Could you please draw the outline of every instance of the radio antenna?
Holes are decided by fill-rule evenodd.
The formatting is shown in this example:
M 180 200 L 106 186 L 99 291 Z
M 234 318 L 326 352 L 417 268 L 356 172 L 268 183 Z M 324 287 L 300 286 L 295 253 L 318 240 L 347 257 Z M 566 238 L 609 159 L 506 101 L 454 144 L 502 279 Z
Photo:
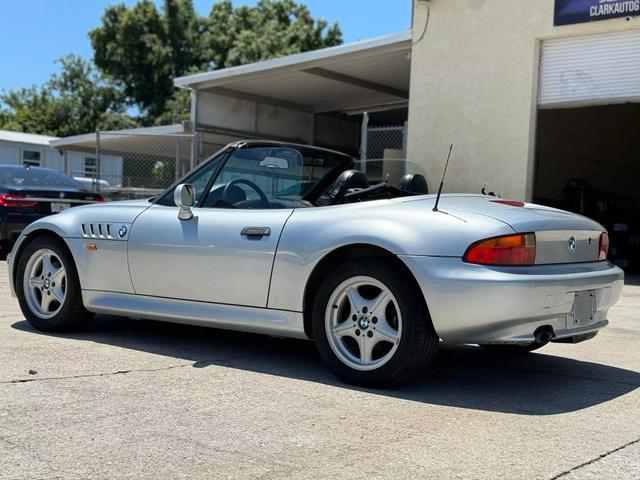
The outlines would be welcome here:
M 448 154 L 443 173 L 442 179 L 439 188 L 434 207 L 433 206 L 433 211 L 436 212 L 438 211 L 438 206 L 439 202 L 442 192 L 446 174 L 453 147 L 453 144 L 451 144 Z

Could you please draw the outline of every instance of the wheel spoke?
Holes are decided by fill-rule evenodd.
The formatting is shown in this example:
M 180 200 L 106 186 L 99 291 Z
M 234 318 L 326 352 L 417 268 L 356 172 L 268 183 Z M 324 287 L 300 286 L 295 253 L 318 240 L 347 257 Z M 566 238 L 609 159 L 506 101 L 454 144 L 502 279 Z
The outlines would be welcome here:
M 49 311 L 50 304 L 52 299 L 51 295 L 46 293 L 46 291 L 42 291 L 41 300 L 41 308 L 44 313 L 48 313 Z
M 350 316 L 361 312 L 363 307 L 368 302 L 359 294 L 357 287 L 352 287 L 347 289 L 347 296 L 349 300 L 351 307 L 351 311 Z
M 351 320 L 348 319 L 334 327 L 334 334 L 339 337 L 348 336 L 355 337 L 355 328 Z
M 51 288 L 50 290 L 53 297 L 53 299 L 57 300 L 60 304 L 62 304 L 64 300 L 64 293 L 60 285 L 56 284 L 56 286 Z
M 31 277 L 29 281 L 29 285 L 34 288 L 38 288 L 38 289 L 42 288 L 42 279 L 38 276 L 36 277 Z
M 374 331 L 374 336 L 377 337 L 377 341 L 386 341 L 395 344 L 399 338 L 397 330 L 392 327 L 384 317 L 381 317 L 378 322 Z
M 378 296 L 372 301 L 372 305 L 370 309 L 372 315 L 380 316 L 384 316 L 385 309 L 388 304 L 390 300 L 389 292 L 382 290 Z
M 375 346 L 375 342 L 372 341 L 372 339 L 368 339 L 364 334 L 357 337 L 359 349 L 360 356 L 360 360 L 363 365 L 369 364 L 372 359 L 372 355 L 373 347 Z
M 52 273 L 51 280 L 57 284 L 62 284 L 63 281 L 65 277 L 65 270 L 63 267 L 59 267 L 61 268 L 55 269 Z
M 51 276 L 56 269 L 53 266 L 51 262 L 51 255 L 49 254 L 44 254 L 42 257 L 42 274 L 46 276 Z

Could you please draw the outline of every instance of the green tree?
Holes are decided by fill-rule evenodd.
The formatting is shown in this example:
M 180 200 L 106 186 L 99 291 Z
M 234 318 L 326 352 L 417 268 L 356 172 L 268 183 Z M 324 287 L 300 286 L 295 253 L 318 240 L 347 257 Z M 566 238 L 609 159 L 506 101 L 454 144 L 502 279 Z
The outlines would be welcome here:
M 208 20 L 208 28 L 204 40 L 211 60 L 216 68 L 224 68 L 337 45 L 343 42 L 339 26 L 335 23 L 330 27 L 325 19 L 314 20 L 307 7 L 292 0 L 260 0 L 255 7 L 241 6 L 234 9 L 231 0 L 223 0 L 213 5 Z
M 182 118 L 188 110 L 185 94 L 174 92 L 173 79 L 190 72 L 222 68 L 335 45 L 342 43 L 341 33 L 337 23 L 330 26 L 326 21 L 313 19 L 307 7 L 292 0 L 260 0 L 255 7 L 242 6 L 235 8 L 230 0 L 223 0 L 214 4 L 208 17 L 200 17 L 194 12 L 192 0 L 165 0 L 161 11 L 149 0 L 142 0 L 130 8 L 122 4 L 108 7 L 102 17 L 102 25 L 89 33 L 94 50 L 94 61 L 98 68 L 123 89 L 129 103 L 137 105 L 146 118 L 146 123 L 157 123 L 168 118 Z
M 33 87 L 1 93 L 0 104 L 4 107 L 0 111 L 0 128 L 10 130 L 57 136 L 66 136 L 86 133 L 101 129 L 105 130 L 136 127 L 137 123 L 125 114 L 122 93 L 102 77 L 89 62 L 75 55 L 66 55 L 59 60 L 61 68 L 60 73 L 52 75 L 48 82 L 39 88 Z

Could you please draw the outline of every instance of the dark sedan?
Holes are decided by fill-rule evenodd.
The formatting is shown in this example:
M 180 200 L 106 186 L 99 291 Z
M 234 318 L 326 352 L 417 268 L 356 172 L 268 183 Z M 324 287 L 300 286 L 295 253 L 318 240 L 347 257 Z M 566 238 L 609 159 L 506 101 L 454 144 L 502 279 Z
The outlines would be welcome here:
M 0 251 L 5 254 L 12 243 L 26 226 L 39 218 L 56 213 L 71 207 L 84 204 L 105 201 L 99 194 L 89 192 L 84 189 L 83 185 L 68 176 L 56 171 L 46 168 L 10 165 L 0 165 Z

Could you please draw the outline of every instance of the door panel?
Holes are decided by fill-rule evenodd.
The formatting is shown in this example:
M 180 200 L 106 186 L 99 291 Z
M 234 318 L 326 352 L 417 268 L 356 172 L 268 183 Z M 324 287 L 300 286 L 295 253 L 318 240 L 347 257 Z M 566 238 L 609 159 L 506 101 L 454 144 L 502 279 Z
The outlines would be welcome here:
M 205 208 L 193 208 L 193 219 L 184 221 L 177 218 L 178 207 L 154 205 L 136 219 L 129 236 L 129 266 L 133 284 L 136 294 L 247 306 L 266 307 L 271 271 L 278 240 L 285 223 L 293 209 L 252 210 Z M 247 227 L 262 228 L 264 235 L 257 235 L 252 229 L 249 235 L 240 233 Z

